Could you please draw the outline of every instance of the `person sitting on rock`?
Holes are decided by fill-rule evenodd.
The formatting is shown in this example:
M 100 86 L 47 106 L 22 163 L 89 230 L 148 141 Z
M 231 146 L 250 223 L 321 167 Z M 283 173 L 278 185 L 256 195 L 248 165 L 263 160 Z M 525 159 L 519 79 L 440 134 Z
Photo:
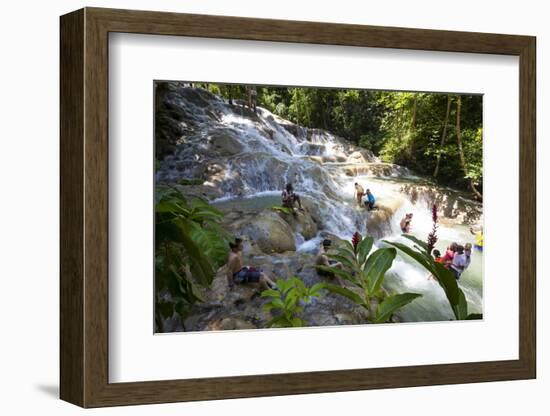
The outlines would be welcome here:
M 241 238 L 235 238 L 235 241 L 229 243 L 230 249 L 227 266 L 227 278 L 229 287 L 232 288 L 235 283 L 241 284 L 248 283 L 259 283 L 264 289 L 277 289 L 276 285 L 261 269 L 257 269 L 253 267 L 242 265 L 242 259 L 241 255 L 243 247 Z
M 342 263 L 338 262 L 334 260 L 330 260 L 327 255 L 327 251 L 329 250 L 332 243 L 330 239 L 324 239 L 321 243 L 319 251 L 315 260 L 315 266 L 323 266 L 338 269 L 342 269 Z M 335 278 L 341 287 L 345 285 L 341 277 L 332 272 L 318 268 L 318 275 L 326 277 Z
M 365 205 L 369 211 L 373 209 L 374 209 L 376 199 L 375 198 L 371 192 L 370 189 L 367 189 L 366 192 L 367 200 L 365 201 Z
M 282 203 L 283 207 L 290 208 L 294 212 L 296 202 L 300 210 L 304 211 L 303 210 L 300 197 L 294 191 L 293 187 L 291 183 L 287 183 L 282 193 Z
M 362 199 L 365 194 L 364 188 L 358 183 L 357 182 L 354 184 L 355 188 L 355 193 L 354 197 L 355 197 L 360 207 L 362 206 Z
M 412 218 L 413 216 L 412 212 L 405 215 L 405 217 L 401 220 L 400 225 L 401 231 L 404 233 L 409 233 L 410 231 Z

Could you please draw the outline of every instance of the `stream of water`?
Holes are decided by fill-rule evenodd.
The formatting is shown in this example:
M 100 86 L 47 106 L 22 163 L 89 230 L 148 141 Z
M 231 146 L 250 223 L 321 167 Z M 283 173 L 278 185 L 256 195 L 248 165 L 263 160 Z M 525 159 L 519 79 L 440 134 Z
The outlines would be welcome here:
M 430 204 L 421 197 L 413 199 L 401 190 L 405 184 L 420 185 L 428 182 L 399 166 L 385 165 L 375 158 L 368 160 L 340 139 L 327 132 L 296 127 L 288 128 L 290 123 L 259 107 L 257 119 L 241 115 L 221 100 L 211 104 L 218 114 L 216 130 L 225 129 L 244 147 L 242 152 L 225 160 L 222 185 L 224 196 L 212 202 L 219 207 L 258 210 L 280 204 L 281 191 L 285 183 L 292 182 L 297 193 L 314 204 L 321 215 L 324 227 L 314 239 L 306 240 L 300 235 L 296 235 L 297 250 L 314 253 L 317 249 L 323 232 L 328 232 L 348 240 L 356 230 L 364 234 L 369 215 L 366 210 L 358 207 L 354 199 L 354 183 L 358 182 L 365 188 L 370 188 L 379 203 L 393 207 L 393 214 L 385 224 L 384 239 L 407 242 L 401 235 L 399 223 L 405 213 L 414 213 L 411 233 L 424 241 L 432 227 Z M 430 280 L 427 272 L 404 256 L 399 254 L 386 277 L 385 288 L 398 292 L 410 291 L 424 295 L 402 309 L 400 314 L 404 320 L 410 322 L 448 320 L 453 316 L 442 289 L 435 280 Z M 465 293 L 471 312 L 482 312 L 482 253 L 473 251 L 471 266 L 462 275 L 459 284 Z M 467 226 L 443 222 L 438 229 L 439 240 L 436 246 L 441 252 L 453 241 L 462 244 L 475 241 Z M 168 169 L 160 169 L 160 179 L 175 180 L 178 173 Z M 357 168 L 354 175 L 350 175 L 349 168 Z M 203 122 L 212 124 L 212 120 L 205 117 Z M 380 238 L 375 245 L 383 244 Z

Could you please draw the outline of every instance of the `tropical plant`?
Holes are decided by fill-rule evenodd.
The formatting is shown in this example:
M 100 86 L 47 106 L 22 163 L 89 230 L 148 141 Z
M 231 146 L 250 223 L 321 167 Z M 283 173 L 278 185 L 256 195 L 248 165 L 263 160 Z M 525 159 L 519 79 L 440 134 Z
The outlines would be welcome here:
M 217 270 L 227 259 L 227 242 L 229 237 L 219 224 L 224 215 L 200 198 L 187 199 L 176 189 L 168 186 L 156 185 L 155 192 L 155 317 L 158 330 L 162 331 L 162 319 L 171 318 L 176 311 L 184 319 L 189 312 L 192 305 L 201 299 L 200 287 L 209 287 Z
M 286 214 L 292 214 L 294 213 L 293 209 L 289 207 L 279 206 L 272 206 L 271 209 L 276 212 Z
M 327 284 L 326 288 L 330 291 L 343 296 L 369 311 L 371 322 L 376 323 L 382 323 L 390 321 L 394 312 L 422 295 L 414 293 L 407 293 L 387 295 L 383 291 L 382 286 L 386 273 L 390 268 L 396 256 L 396 249 L 389 247 L 377 249 L 371 253 L 373 247 L 374 239 L 369 236 L 362 238 L 360 234 L 356 232 L 351 241 L 343 241 L 341 245 L 335 249 L 335 253 L 326 253 L 329 258 L 342 264 L 342 268 L 317 266 L 321 270 L 335 274 L 352 285 L 353 289 L 332 284 Z M 378 306 L 374 308 L 374 300 L 377 301 Z
M 326 285 L 322 283 L 317 283 L 310 287 L 305 286 L 302 280 L 297 277 L 292 277 L 287 280 L 279 279 L 276 281 L 277 289 L 269 289 L 262 292 L 261 296 L 270 298 L 263 308 L 267 312 L 275 311 L 277 315 L 266 324 L 267 327 L 298 327 L 305 326 L 305 321 L 299 316 L 303 311 L 303 306 L 311 302 L 312 298 L 321 296 L 321 291 Z
M 384 241 L 386 243 L 398 249 L 409 256 L 425 269 L 431 273 L 445 292 L 447 298 L 456 320 L 482 319 L 482 314 L 468 314 L 468 305 L 463 291 L 458 285 L 457 281 L 452 272 L 442 264 L 436 262 L 431 253 L 437 239 L 436 231 L 437 229 L 437 206 L 433 205 L 432 210 L 433 227 L 428 237 L 428 241 L 425 242 L 411 235 L 405 234 L 402 235 L 413 243 L 413 247 L 398 242 Z

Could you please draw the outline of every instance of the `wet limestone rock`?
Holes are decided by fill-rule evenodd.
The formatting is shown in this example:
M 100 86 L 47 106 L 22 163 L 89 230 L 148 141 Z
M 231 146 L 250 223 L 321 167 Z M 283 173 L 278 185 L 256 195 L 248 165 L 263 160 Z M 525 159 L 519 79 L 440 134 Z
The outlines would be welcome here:
M 482 215 L 483 211 L 481 203 L 473 200 L 466 193 L 443 187 L 416 184 L 415 183 L 403 185 L 400 190 L 403 193 L 410 199 L 413 204 L 426 204 L 426 209 L 430 209 L 433 204 L 437 205 L 439 215 L 443 222 L 468 225 L 480 223 L 482 219 Z
M 269 298 L 261 297 L 261 288 L 256 284 L 235 284 L 231 290 L 227 283 L 226 267 L 222 267 L 217 273 L 211 286 L 201 294 L 204 301 L 194 304 L 184 323 L 185 331 L 233 330 L 261 328 L 266 328 L 267 322 L 274 317 L 270 312 L 264 312 L 263 307 Z M 290 252 L 270 254 L 257 254 L 248 252 L 243 254 L 243 263 L 263 270 L 265 274 L 274 279 L 287 279 L 295 275 L 309 287 L 317 283 L 335 283 L 332 279 L 319 276 L 314 266 L 315 255 L 298 252 Z M 302 317 L 308 326 L 362 324 L 368 323 L 368 315 L 365 310 L 342 296 L 327 292 L 319 298 L 315 298 L 309 303 L 303 305 Z
M 245 237 L 260 249 L 264 253 L 268 254 L 275 253 L 281 253 L 287 251 L 296 251 L 294 232 L 287 222 L 280 217 L 277 213 L 271 210 L 264 210 L 256 214 L 252 213 L 245 214 L 239 219 L 232 219 L 235 217 L 227 217 L 226 228 L 236 236 Z
M 399 199 L 395 199 L 378 201 L 376 203 L 376 208 L 368 213 L 366 227 L 367 234 L 377 238 L 381 238 L 387 235 L 391 234 L 391 220 L 397 211 L 404 203 L 403 199 Z
M 305 240 L 313 239 L 316 235 L 318 230 L 316 222 L 315 222 L 306 207 L 303 211 L 298 209 L 295 210 L 294 214 L 290 214 L 281 212 L 279 214 L 284 221 L 290 226 L 293 231 L 301 234 Z
M 228 129 L 215 129 L 210 132 L 207 141 L 209 144 L 209 148 L 218 155 L 223 157 L 232 156 L 241 153 L 244 149 L 244 147 L 239 140 L 237 134 Z

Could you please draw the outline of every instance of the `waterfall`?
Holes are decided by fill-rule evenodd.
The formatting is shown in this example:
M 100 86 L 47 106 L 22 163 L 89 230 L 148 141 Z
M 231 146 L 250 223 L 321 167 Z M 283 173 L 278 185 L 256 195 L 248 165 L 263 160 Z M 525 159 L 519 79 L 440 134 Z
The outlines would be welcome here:
M 481 206 L 457 191 L 436 186 L 426 178 L 419 177 L 403 167 L 382 162 L 370 152 L 352 145 L 327 131 L 298 126 L 258 106 L 256 114 L 244 107 L 230 105 L 224 100 L 203 90 L 180 89 L 179 93 L 168 96 L 169 103 L 181 111 L 180 127 L 184 132 L 174 152 L 165 156 L 156 175 L 156 181 L 174 183 L 183 178 L 203 177 L 206 184 L 216 191 L 210 202 L 217 204 L 242 204 L 246 201 L 265 201 L 266 206 L 280 204 L 280 194 L 285 184 L 291 182 L 297 194 L 311 203 L 320 214 L 322 221 L 322 229 L 315 239 L 306 240 L 300 235 L 296 236 L 298 250 L 314 252 L 323 233 L 330 233 L 348 240 L 355 231 L 376 230 L 377 246 L 384 239 L 406 241 L 401 235 L 399 223 L 405 213 L 413 213 L 412 233 L 423 240 L 432 227 L 430 205 L 437 202 L 443 215 L 454 220 L 439 226 L 439 247 L 441 251 L 452 241 L 465 242 L 474 240 L 463 223 L 481 221 Z M 387 278 L 389 289 L 415 291 L 423 294 L 428 302 L 415 302 L 403 309 L 403 313 L 409 321 L 449 320 L 453 315 L 445 301 L 445 295 L 436 282 L 429 280 L 425 271 L 408 259 L 398 256 Z M 482 255 L 475 253 L 472 265 L 465 273 L 460 283 L 473 311 L 481 311 L 482 299 L 481 269 Z M 354 185 L 355 181 L 372 191 L 382 211 L 369 213 L 354 200 Z

